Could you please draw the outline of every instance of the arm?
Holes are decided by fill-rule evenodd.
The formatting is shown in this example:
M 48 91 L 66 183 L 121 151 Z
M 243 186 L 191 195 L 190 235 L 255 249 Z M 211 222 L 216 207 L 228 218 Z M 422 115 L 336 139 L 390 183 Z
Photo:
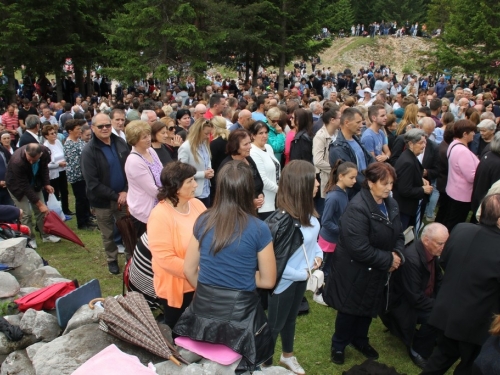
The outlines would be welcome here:
M 454 162 L 454 168 L 459 168 L 460 172 L 463 177 L 468 183 L 473 184 L 476 171 L 479 161 L 475 155 L 466 148 L 460 147 L 460 151 L 456 157 L 457 162 Z
M 412 262 L 407 262 L 402 268 L 401 266 L 403 288 L 406 296 L 408 300 L 412 307 L 420 310 L 429 311 L 431 310 L 434 303 L 434 299 L 430 298 L 425 295 L 424 290 L 421 290 L 422 280 L 422 275 L 421 271 L 418 266 Z M 435 267 L 440 267 L 436 262 Z
M 193 236 L 188 246 L 184 263 L 184 274 L 186 278 L 192 286 L 196 289 L 199 271 L 200 254 L 199 247 L 199 243 L 197 239 Z
M 280 133 L 278 134 L 274 128 L 273 128 L 269 130 L 268 144 L 269 144 L 272 148 L 275 153 L 280 153 L 284 151 L 285 141 L 285 137 L 284 133 Z
M 326 143 L 326 138 L 323 137 L 322 134 L 317 134 L 313 139 L 313 162 L 316 168 L 317 168 L 321 171 L 329 172 L 331 169 L 329 162 L 325 160 L 325 156 L 328 151 Z
M 272 240 L 264 249 L 257 253 L 258 269 L 259 269 L 256 273 L 256 286 L 259 288 L 270 289 L 274 287 L 276 282 L 276 276 L 277 272 L 276 263 Z
M 298 269 L 298 270 L 293 268 L 287 263 L 282 276 L 282 279 L 285 279 L 295 281 L 304 281 L 308 279 L 309 275 L 308 270 L 307 272 L 306 268 L 302 269 Z M 300 249 L 296 251 L 302 251 L 300 252 L 304 251 Z
M 339 229 L 338 222 L 341 213 L 338 212 L 338 203 L 333 197 L 329 198 L 328 195 L 325 201 L 325 205 L 323 214 L 322 219 L 322 227 L 333 235 L 338 236 L 339 234 Z
M 274 181 L 273 181 L 268 178 L 267 177 L 265 173 L 265 162 L 260 153 L 258 150 L 256 150 L 252 152 L 253 148 L 251 151 L 251 156 L 255 163 L 257 167 L 257 169 L 260 175 L 263 182 L 264 188 L 265 189 L 269 190 L 276 193 L 278 190 L 278 184 Z M 274 169 L 274 164 L 273 167 Z
M 410 198 L 421 199 L 425 197 L 425 193 L 422 186 L 414 186 L 413 180 L 414 170 L 415 166 L 410 162 L 406 162 L 396 168 L 398 179 L 398 183 L 397 188 L 400 195 L 405 198 Z
M 160 206 L 156 206 L 152 211 L 147 223 L 148 227 L 148 243 L 155 262 L 164 270 L 174 276 L 179 278 L 186 279 L 184 272 L 184 260 L 178 254 L 179 249 L 174 248 L 174 237 L 177 236 L 176 230 L 186 230 L 177 227 L 171 218 L 165 216 L 169 214 L 164 208 Z
M 158 193 L 158 188 L 153 177 L 152 173 L 149 168 L 141 157 L 137 155 L 132 153 L 127 159 L 125 166 L 125 171 L 127 178 L 127 180 L 136 182 L 137 187 L 146 194 L 154 199 Z
M 191 153 L 189 142 L 186 142 L 178 148 L 178 161 L 189 164 L 195 167 L 196 168 L 198 167 L 195 163 Z M 195 179 L 200 179 L 205 178 L 205 171 L 203 170 L 197 170 L 196 174 L 194 175 Z

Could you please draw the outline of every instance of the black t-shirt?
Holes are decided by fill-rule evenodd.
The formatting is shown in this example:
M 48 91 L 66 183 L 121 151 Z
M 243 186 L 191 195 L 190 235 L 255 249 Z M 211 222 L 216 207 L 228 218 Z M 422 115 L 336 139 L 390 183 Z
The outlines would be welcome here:
M 18 114 L 18 118 L 19 120 L 23 120 L 23 123 L 25 123 L 25 121 L 28 115 L 37 115 L 38 117 L 38 113 L 35 107 L 30 106 L 29 110 L 27 110 L 23 107 L 19 110 Z

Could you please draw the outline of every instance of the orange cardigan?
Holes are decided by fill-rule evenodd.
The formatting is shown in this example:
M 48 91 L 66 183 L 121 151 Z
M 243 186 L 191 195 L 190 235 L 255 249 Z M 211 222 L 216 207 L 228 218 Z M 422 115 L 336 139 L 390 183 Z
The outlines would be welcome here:
M 159 202 L 151 212 L 147 225 L 148 242 L 152 257 L 152 267 L 154 275 L 154 286 L 156 293 L 159 297 L 167 300 L 169 306 L 176 308 L 182 307 L 184 293 L 194 291 L 194 288 L 190 285 L 183 272 L 184 260 L 188 245 L 193 235 L 194 224 L 196 220 L 206 209 L 203 203 L 194 197 L 189 202 L 189 213 L 185 214 L 180 213 L 165 201 Z

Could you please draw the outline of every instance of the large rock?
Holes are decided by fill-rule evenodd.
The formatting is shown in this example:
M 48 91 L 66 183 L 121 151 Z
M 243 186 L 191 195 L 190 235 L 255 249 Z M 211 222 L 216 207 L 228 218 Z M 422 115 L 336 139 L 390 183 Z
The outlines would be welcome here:
M 0 355 L 7 355 L 17 350 L 21 350 L 39 341 L 34 335 L 29 334 L 25 334 L 21 340 L 17 341 L 12 341 L 8 340 L 4 333 L 0 333 Z
M 11 267 L 18 267 L 22 265 L 25 253 L 25 249 L 27 242 L 27 238 L 11 238 L 11 239 L 0 241 L 0 263 L 4 263 Z
M 162 375 L 166 374 L 171 375 L 180 375 L 182 370 L 185 366 L 178 366 L 171 361 L 169 360 L 167 361 L 161 362 L 154 365 L 157 374 Z
M 43 261 L 39 254 L 35 250 L 30 248 L 26 248 L 24 254 L 21 265 L 13 270 L 8 271 L 19 280 L 21 280 L 30 274 L 37 269 L 43 266 Z
M 98 324 L 88 324 L 72 331 L 44 345 L 38 350 L 33 359 L 33 364 L 37 375 L 70 375 L 80 366 L 93 356 L 111 344 L 115 344 L 119 349 L 128 354 L 137 356 L 141 362 L 146 365 L 150 362 L 157 363 L 165 360 L 137 346 L 125 342 L 104 332 L 98 328 Z
M 21 298 L 22 297 L 26 295 L 36 291 L 42 288 L 28 287 L 23 287 L 25 288 L 20 288 L 20 290 L 18 294 Z
M 28 309 L 23 316 L 20 323 L 20 328 L 26 333 L 35 335 L 37 339 L 47 342 L 52 340 L 59 336 L 60 330 L 58 323 L 57 318 L 51 314 L 44 311 L 37 311 L 33 309 Z
M 44 266 L 39 268 L 32 272 L 24 278 L 21 282 L 21 287 L 36 287 L 41 288 L 45 286 L 47 279 L 58 279 L 62 277 L 58 271 L 54 268 L 50 266 Z
M 5 318 L 10 324 L 19 326 L 20 324 L 21 319 L 23 315 L 22 313 L 20 314 L 12 315 L 8 315 L 4 316 L 4 320 Z
M 5 360 L 2 364 L 1 367 L 0 375 L 35 375 L 35 371 L 31 362 L 25 350 L 20 350 L 11 353 Z
M 17 295 L 20 289 L 19 283 L 14 276 L 6 272 L 0 272 L 0 298 L 9 298 Z
M 105 310 L 101 307 L 96 306 L 93 310 L 87 304 L 81 306 L 73 315 L 69 321 L 63 334 L 64 335 L 68 334 L 75 329 L 85 325 L 94 323 L 98 323 L 99 319 L 99 315 Z
M 44 345 L 46 345 L 47 344 L 43 342 L 39 342 L 29 346 L 26 348 L 26 352 L 30 360 L 31 361 L 32 361 L 35 355 L 40 348 Z

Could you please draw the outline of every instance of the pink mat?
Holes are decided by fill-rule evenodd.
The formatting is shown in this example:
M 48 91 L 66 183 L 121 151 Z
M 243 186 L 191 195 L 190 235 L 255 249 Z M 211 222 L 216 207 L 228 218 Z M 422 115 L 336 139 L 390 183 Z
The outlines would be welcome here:
M 220 364 L 223 365 L 229 365 L 241 359 L 242 355 L 237 353 L 231 349 L 224 345 L 220 344 L 214 344 L 206 342 L 197 341 L 193 340 L 188 337 L 178 337 L 174 339 L 175 344 L 186 349 L 195 353 L 205 358 Z
M 130 355 L 123 352 L 113 344 L 112 344 L 101 351 L 89 359 L 75 371 L 71 374 L 74 375 L 146 375 L 155 375 L 157 374 L 154 367 L 151 363 L 146 367 L 142 364 L 136 356 Z

